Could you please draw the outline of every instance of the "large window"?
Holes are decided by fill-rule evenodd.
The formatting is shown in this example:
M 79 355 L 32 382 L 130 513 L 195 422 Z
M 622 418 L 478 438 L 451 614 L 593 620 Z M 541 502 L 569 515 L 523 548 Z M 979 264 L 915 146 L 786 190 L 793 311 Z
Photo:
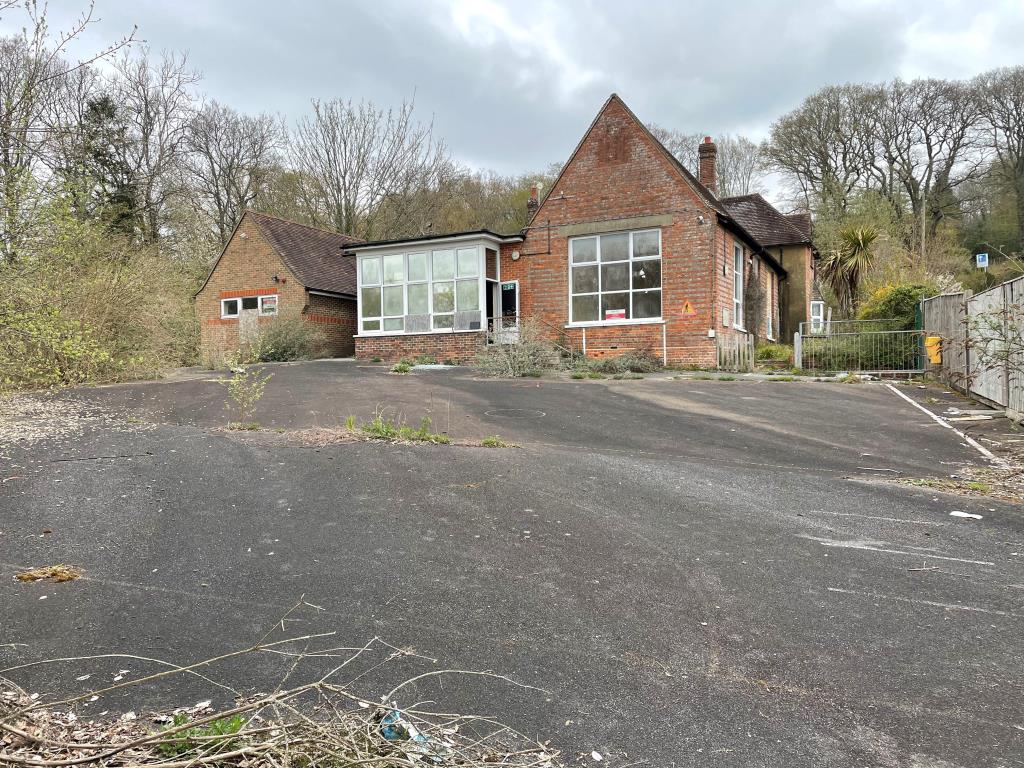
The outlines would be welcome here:
M 418 332 L 480 329 L 480 292 L 481 280 L 479 250 L 476 246 L 376 256 L 359 256 L 359 304 L 361 333 L 414 333 Z
M 733 285 L 733 323 L 735 328 L 742 329 L 744 322 L 744 308 L 743 304 L 744 284 L 744 250 L 742 246 L 738 244 L 734 244 Z
M 649 319 L 660 319 L 662 310 L 661 273 L 661 230 L 642 230 L 576 238 L 570 241 L 570 323 L 610 323 Z

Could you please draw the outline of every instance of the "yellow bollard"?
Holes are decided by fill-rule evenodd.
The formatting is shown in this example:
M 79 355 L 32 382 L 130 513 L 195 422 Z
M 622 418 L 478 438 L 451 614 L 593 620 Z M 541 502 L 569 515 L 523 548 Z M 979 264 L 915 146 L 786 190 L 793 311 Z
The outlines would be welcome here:
M 941 364 L 942 360 L 942 337 L 938 336 L 929 336 L 925 338 L 925 347 L 930 363 L 935 364 Z

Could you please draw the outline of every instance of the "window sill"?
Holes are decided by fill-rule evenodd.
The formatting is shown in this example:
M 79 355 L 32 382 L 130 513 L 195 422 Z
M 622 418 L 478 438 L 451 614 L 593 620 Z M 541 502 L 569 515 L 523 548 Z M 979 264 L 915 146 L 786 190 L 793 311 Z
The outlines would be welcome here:
M 642 319 L 601 321 L 570 323 L 565 324 L 564 328 L 579 328 L 602 327 L 624 326 L 639 325 L 665 324 L 667 321 L 662 318 L 646 318 Z
M 373 338 L 403 336 L 442 335 L 473 333 L 485 333 L 485 329 L 454 330 L 456 329 L 440 329 L 431 331 L 415 332 L 395 331 L 363 332 L 355 334 L 353 338 Z

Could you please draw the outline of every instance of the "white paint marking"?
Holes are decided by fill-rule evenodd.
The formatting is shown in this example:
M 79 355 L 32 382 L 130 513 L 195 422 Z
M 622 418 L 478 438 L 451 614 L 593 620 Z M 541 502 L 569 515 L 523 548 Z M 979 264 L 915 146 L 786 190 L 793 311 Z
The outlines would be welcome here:
M 960 511 L 953 511 L 948 514 L 955 517 L 973 519 L 979 520 L 983 519 L 982 515 Z
M 931 554 L 923 552 L 912 552 L 873 546 L 859 541 L 839 541 L 819 538 L 803 534 L 797 534 L 803 538 L 817 541 L 824 546 L 834 548 L 847 548 L 914 557 L 919 557 L 987 566 L 994 566 L 995 562 L 973 560 L 954 557 Z
M 933 601 L 845 589 L 831 587 L 827 587 L 828 592 L 865 597 L 873 599 L 883 599 L 916 604 L 940 608 L 947 610 L 957 610 L 969 612 L 976 612 L 1016 618 L 1024 618 L 1024 616 L 1010 612 L 958 604 L 952 604 Z
M 886 383 L 885 386 L 900 397 L 913 406 L 926 414 L 934 421 L 944 427 L 951 430 L 961 438 L 968 445 L 978 450 L 981 454 L 994 463 L 1001 465 L 1005 464 L 1004 460 L 996 456 L 990 451 L 972 438 L 967 435 L 939 417 L 906 395 L 890 384 Z
M 830 515 L 840 517 L 851 517 L 890 522 L 932 526 L 944 526 L 950 524 L 945 522 L 904 519 L 898 518 L 868 515 L 856 513 L 843 513 L 819 510 L 814 510 L 811 514 L 817 514 Z

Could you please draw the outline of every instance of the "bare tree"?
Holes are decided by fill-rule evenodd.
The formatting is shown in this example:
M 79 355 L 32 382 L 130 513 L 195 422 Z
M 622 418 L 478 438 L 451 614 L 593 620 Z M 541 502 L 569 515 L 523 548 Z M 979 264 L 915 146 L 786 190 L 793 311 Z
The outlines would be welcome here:
M 978 103 L 965 84 L 933 79 L 906 82 L 898 81 L 870 89 L 863 103 L 867 119 L 864 163 L 870 182 L 878 188 L 890 203 L 897 216 L 902 215 L 907 204 L 913 224 L 908 230 L 908 249 L 916 242 L 923 257 L 927 237 L 934 237 L 941 221 L 960 204 L 954 192 L 958 187 L 976 176 L 984 159 L 980 146 Z
M 806 99 L 799 107 L 773 123 L 770 139 L 765 148 L 765 156 L 770 166 L 784 175 L 806 209 L 825 207 L 843 210 L 852 191 L 863 184 L 866 176 L 864 157 L 870 153 L 871 140 L 866 130 L 865 105 L 872 94 L 869 88 L 857 85 L 827 86 Z
M 687 133 L 674 129 L 669 129 L 651 122 L 647 127 L 654 136 L 686 169 L 696 174 L 698 166 L 698 147 L 702 140 L 702 135 L 698 133 Z
M 277 155 L 283 145 L 283 129 L 279 119 L 269 115 L 247 116 L 214 101 L 206 105 L 193 119 L 188 134 L 189 163 L 188 168 L 191 184 L 200 205 L 212 222 L 221 243 L 225 244 L 245 209 L 265 190 L 274 171 Z
M 746 136 L 725 134 L 715 140 L 718 150 L 716 167 L 718 193 L 720 197 L 729 197 L 764 192 L 765 164 L 761 148 Z
M 46 153 L 51 149 L 52 125 L 49 121 L 60 80 L 98 60 L 108 57 L 132 44 L 135 31 L 101 50 L 74 63 L 65 60 L 67 47 L 94 22 L 91 2 L 68 30 L 52 33 L 46 18 L 46 5 L 39 6 L 36 0 L 27 0 L 23 3 L 0 0 L 0 14 L 6 15 L 19 7 L 25 16 L 25 24 L 19 34 L 0 39 L 0 262 L 15 259 L 19 243 L 27 236 L 38 216 L 34 215 L 39 205 L 48 198 L 43 190 L 47 178 Z
M 1024 67 L 1014 67 L 995 70 L 982 76 L 979 81 L 979 108 L 988 131 L 990 144 L 1000 161 L 998 166 L 1014 191 L 1019 241 L 1024 241 Z
M 187 67 L 186 56 L 165 53 L 157 60 L 153 60 L 147 48 L 135 57 L 118 59 L 112 90 L 127 119 L 129 140 L 123 148 L 125 165 L 131 170 L 137 195 L 138 229 L 143 242 L 154 242 L 158 240 L 167 221 L 167 210 L 172 198 L 183 190 L 186 141 L 196 108 L 195 86 L 201 77 Z
M 748 138 L 741 135 L 725 134 L 716 139 L 717 155 L 716 169 L 718 193 L 720 197 L 738 196 L 764 191 L 765 164 L 760 147 Z M 703 134 L 695 133 L 688 134 L 674 129 L 668 129 L 656 124 L 647 124 L 648 129 L 682 165 L 694 175 L 698 175 L 698 148 L 703 138 Z
M 368 102 L 332 100 L 327 102 L 313 101 L 313 114 L 300 120 L 293 141 L 294 164 L 310 187 L 307 191 L 324 223 L 340 231 L 371 239 L 381 234 L 382 228 L 378 216 L 383 202 L 389 201 L 392 215 L 414 215 L 418 197 L 410 192 L 437 186 L 451 170 L 452 164 L 444 143 L 434 137 L 431 125 L 413 121 L 413 102 L 404 102 L 399 109 L 381 109 Z

